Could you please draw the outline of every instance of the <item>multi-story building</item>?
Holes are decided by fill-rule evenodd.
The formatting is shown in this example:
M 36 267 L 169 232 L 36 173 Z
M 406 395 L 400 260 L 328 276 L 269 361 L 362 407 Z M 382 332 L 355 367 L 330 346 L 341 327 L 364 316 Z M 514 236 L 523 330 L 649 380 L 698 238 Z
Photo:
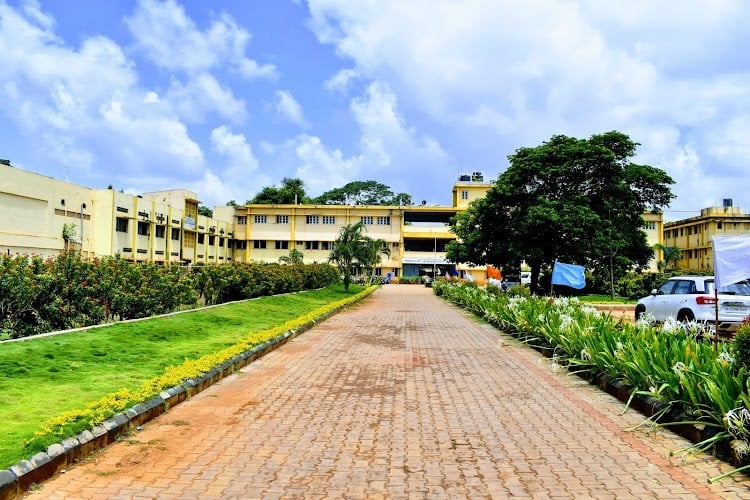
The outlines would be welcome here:
M 449 262 L 446 258 L 446 245 L 457 237 L 450 231 L 449 220 L 476 199 L 483 197 L 491 186 L 480 172 L 460 176 L 453 188 L 451 206 L 427 205 L 424 201 L 417 205 L 401 206 L 317 205 L 255 205 L 214 207 L 212 218 L 198 214 L 200 202 L 195 192 L 179 189 L 133 195 L 110 189 L 92 189 L 0 164 L 0 253 L 24 253 L 52 256 L 71 246 L 87 257 L 118 255 L 127 260 L 163 263 L 214 263 L 262 261 L 275 262 L 295 249 L 303 254 L 305 262 L 326 262 L 341 227 L 362 221 L 369 237 L 383 240 L 388 245 L 390 256 L 383 255 L 375 274 L 397 276 L 442 276 L 446 273 L 472 276 L 478 283 L 486 280 L 485 267 L 474 268 Z M 650 244 L 661 242 L 662 213 L 645 213 L 645 229 Z
M 37 254 L 46 257 L 56 255 L 68 247 L 78 249 L 87 257 L 119 255 L 127 260 L 178 263 L 209 262 L 220 263 L 231 259 L 232 219 L 210 218 L 198 215 L 198 195 L 188 190 L 176 190 L 143 194 L 136 196 L 111 189 L 92 189 L 33 173 L 4 164 L 0 165 L 0 252 Z
M 743 214 L 740 207 L 734 207 L 732 199 L 724 199 L 722 207 L 710 207 L 702 209 L 700 215 L 664 224 L 664 247 L 678 247 L 682 254 L 682 259 L 677 262 L 677 268 L 708 271 L 713 271 L 713 260 L 712 237 L 750 234 L 750 214 Z
M 93 189 L 0 164 L 0 251 L 10 254 L 23 253 L 52 256 L 69 247 L 79 250 L 87 257 L 118 255 L 127 260 L 185 264 L 203 262 L 210 263 L 262 261 L 275 262 L 295 248 L 303 254 L 305 262 L 326 262 L 342 226 L 358 222 L 365 224 L 367 236 L 385 241 L 392 255 L 383 258 L 376 274 L 397 276 L 442 275 L 448 272 L 472 272 L 481 281 L 485 270 L 457 267 L 445 259 L 445 245 L 456 237 L 449 229 L 449 221 L 459 210 L 465 210 L 471 200 L 481 197 L 492 184 L 485 183 L 481 172 L 461 177 L 453 189 L 454 206 L 429 206 L 424 202 L 416 206 L 270 205 L 256 205 L 215 207 L 211 218 L 198 214 L 199 201 L 196 193 L 181 189 L 133 195 L 110 189 Z

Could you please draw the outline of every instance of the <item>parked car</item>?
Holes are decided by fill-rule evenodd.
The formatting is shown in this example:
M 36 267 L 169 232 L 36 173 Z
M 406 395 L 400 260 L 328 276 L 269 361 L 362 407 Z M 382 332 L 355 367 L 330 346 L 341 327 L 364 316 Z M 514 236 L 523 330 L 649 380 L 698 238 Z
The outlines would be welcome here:
M 520 277 L 521 284 L 525 285 L 529 285 L 531 282 L 531 272 L 526 271 L 522 271 L 524 272 L 521 272 Z
M 650 295 L 639 300 L 635 309 L 635 320 L 647 315 L 657 321 L 662 322 L 670 318 L 685 322 L 689 321 L 708 322 L 712 323 L 716 321 L 716 296 L 714 292 L 714 276 L 676 276 L 669 279 L 657 289 L 652 290 Z M 720 288 L 718 295 L 719 314 L 717 327 L 720 332 L 733 332 L 750 313 L 750 283 L 744 281 Z

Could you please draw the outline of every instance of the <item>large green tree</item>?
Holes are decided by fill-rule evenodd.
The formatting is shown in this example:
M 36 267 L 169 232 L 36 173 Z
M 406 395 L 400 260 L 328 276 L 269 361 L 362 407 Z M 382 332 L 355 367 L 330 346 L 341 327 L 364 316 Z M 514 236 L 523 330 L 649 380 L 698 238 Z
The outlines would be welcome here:
M 405 193 L 394 194 L 390 187 L 372 180 L 366 181 L 355 181 L 348 183 L 342 187 L 332 189 L 311 200 L 315 204 L 338 205 L 411 205 L 411 196 Z
M 253 198 L 245 202 L 248 204 L 301 204 L 309 203 L 309 198 L 304 188 L 304 183 L 301 179 L 293 178 L 283 178 L 281 187 L 266 186 Z
M 642 268 L 653 255 L 642 229 L 642 213 L 646 210 L 658 210 L 667 205 L 674 197 L 669 186 L 675 182 L 663 171 L 651 166 L 632 163 L 638 144 L 622 133 L 614 131 L 582 139 L 558 135 L 539 146 L 521 148 L 508 157 L 510 164 L 483 198 L 474 201 L 467 210 L 457 215 L 452 222 L 452 228 L 459 238 L 447 246 L 447 255 L 450 260 L 478 265 L 490 264 L 517 270 L 523 260 L 531 267 L 533 289 L 537 287 L 540 272 L 550 268 L 556 260 L 583 265 L 594 274 L 598 282 L 605 283 L 633 268 Z

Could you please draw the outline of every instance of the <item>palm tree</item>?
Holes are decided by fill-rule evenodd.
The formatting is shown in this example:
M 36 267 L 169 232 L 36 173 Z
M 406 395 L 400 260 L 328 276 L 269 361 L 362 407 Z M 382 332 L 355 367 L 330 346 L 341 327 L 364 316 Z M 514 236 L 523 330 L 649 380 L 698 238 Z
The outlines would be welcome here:
M 668 247 L 662 244 L 658 243 L 653 245 L 654 249 L 662 252 L 662 259 L 657 264 L 660 272 L 670 269 L 676 269 L 678 261 L 682 259 L 682 252 L 678 246 Z
M 368 254 L 367 245 L 368 238 L 363 234 L 366 228 L 362 222 L 341 226 L 340 232 L 329 255 L 328 261 L 335 263 L 342 276 L 345 291 L 348 292 L 350 284 L 352 280 L 352 267 L 355 263 L 360 264 L 367 262 Z
M 288 256 L 280 256 L 278 260 L 281 263 L 293 265 L 304 264 L 303 253 L 296 249 L 291 249 Z
M 385 255 L 390 257 L 391 253 L 389 246 L 383 239 L 377 239 L 365 238 L 365 258 L 361 263 L 366 275 L 370 275 L 370 284 L 373 281 L 375 268 L 382 262 L 382 256 Z

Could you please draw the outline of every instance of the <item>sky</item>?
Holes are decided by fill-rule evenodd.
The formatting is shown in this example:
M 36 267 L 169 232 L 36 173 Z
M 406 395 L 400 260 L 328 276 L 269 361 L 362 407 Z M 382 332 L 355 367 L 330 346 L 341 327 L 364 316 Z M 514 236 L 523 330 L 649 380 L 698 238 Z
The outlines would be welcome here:
M 312 197 L 355 180 L 374 180 L 429 204 L 451 204 L 451 187 L 461 173 L 481 172 L 492 181 L 508 167 L 508 156 L 521 147 L 534 147 L 559 134 L 582 138 L 616 129 L 640 144 L 635 162 L 660 167 L 673 178 L 676 198 L 665 211 L 665 220 L 683 219 L 729 199 L 750 213 L 750 182 L 747 175 L 750 139 L 750 2 L 737 0 L 469 0 L 462 2 L 443 0 L 45 0 L 0 0 L 0 157 L 11 161 L 14 166 L 93 188 L 113 187 L 133 194 L 179 187 L 195 191 L 205 206 L 223 205 L 231 199 L 243 204 L 266 186 L 279 186 L 283 178 L 301 178 Z

